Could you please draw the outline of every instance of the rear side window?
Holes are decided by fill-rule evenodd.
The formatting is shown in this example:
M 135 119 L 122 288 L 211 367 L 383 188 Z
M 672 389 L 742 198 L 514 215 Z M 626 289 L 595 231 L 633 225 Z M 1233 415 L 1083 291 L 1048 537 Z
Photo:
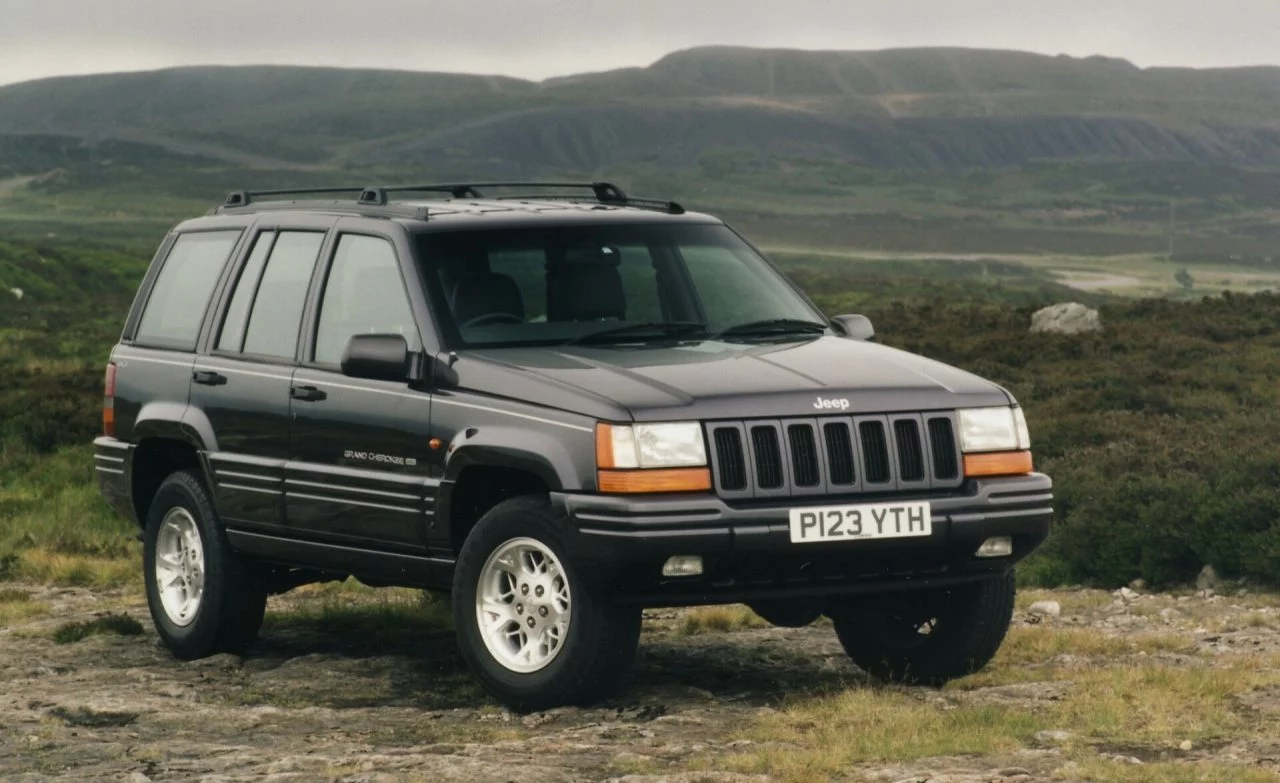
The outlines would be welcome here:
M 338 365 L 351 337 L 360 334 L 402 334 L 410 349 L 415 351 L 420 348 L 417 330 L 400 272 L 398 260 L 392 244 L 384 239 L 358 235 L 343 235 L 339 240 L 325 288 L 318 324 L 314 360 L 318 363 Z
M 309 285 L 324 236 L 321 232 L 286 232 L 278 234 L 254 295 L 243 346 L 243 353 L 279 358 L 292 359 L 295 354 L 301 318 Z M 236 291 L 252 282 L 242 275 Z
M 264 232 L 257 236 L 249 258 L 241 272 L 225 317 L 217 345 L 217 350 L 238 352 L 242 344 L 245 324 L 262 272 L 263 267 L 275 236 L 275 232 Z
M 174 243 L 153 286 L 134 338 L 136 342 L 189 351 L 194 350 L 201 324 L 214 288 L 226 262 L 240 234 L 239 230 L 184 233 Z

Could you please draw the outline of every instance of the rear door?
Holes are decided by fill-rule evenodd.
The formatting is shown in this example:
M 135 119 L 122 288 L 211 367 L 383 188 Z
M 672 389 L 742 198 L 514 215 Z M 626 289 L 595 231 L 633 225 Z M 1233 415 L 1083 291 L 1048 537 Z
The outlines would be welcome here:
M 208 455 L 219 513 L 227 527 L 273 533 L 284 533 L 284 466 L 289 456 L 290 423 L 289 392 L 300 343 L 302 317 L 331 219 L 298 217 L 286 223 L 272 220 L 256 224 L 247 250 L 222 298 L 207 354 L 198 357 L 192 372 L 191 403 L 206 415 L 217 441 Z
M 167 238 L 139 293 L 140 306 L 134 309 L 110 361 L 117 367 L 114 408 L 116 438 L 136 443 L 147 436 L 185 439 L 201 449 L 201 430 L 185 428 L 183 420 L 188 403 L 193 366 L 202 326 L 232 254 L 244 232 L 244 227 L 214 224 L 183 231 Z M 99 455 L 96 460 L 98 472 L 119 476 L 132 469 L 119 456 Z
M 404 231 L 387 222 L 349 217 L 338 224 L 323 284 L 315 296 L 313 326 L 303 346 L 303 362 L 293 376 L 292 458 L 286 472 L 287 514 L 293 535 L 352 546 L 411 553 L 425 550 L 426 530 L 431 520 L 438 480 L 431 477 L 431 396 L 427 390 L 412 388 L 408 383 L 354 379 L 341 374 L 340 361 L 349 339 L 356 334 L 403 334 L 411 351 L 423 351 L 423 341 L 418 324 L 426 322 L 423 290 Z

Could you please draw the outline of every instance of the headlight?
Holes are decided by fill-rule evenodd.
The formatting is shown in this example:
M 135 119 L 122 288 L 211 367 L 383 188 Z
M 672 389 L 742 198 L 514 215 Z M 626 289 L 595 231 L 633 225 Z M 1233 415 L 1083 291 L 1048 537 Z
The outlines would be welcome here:
M 1018 446 L 1019 450 L 1030 450 L 1031 444 L 1028 425 L 1023 410 L 1019 407 L 1014 407 L 1014 413 L 1015 425 L 1018 437 Z
M 961 450 L 966 453 L 1025 450 L 1030 448 L 1030 440 L 1025 419 L 1021 408 L 1011 407 L 964 409 L 958 410 Z
M 698 467 L 707 465 L 706 450 L 701 426 L 695 422 L 619 425 L 600 424 L 597 439 L 597 461 L 599 467 L 623 469 L 655 468 Z

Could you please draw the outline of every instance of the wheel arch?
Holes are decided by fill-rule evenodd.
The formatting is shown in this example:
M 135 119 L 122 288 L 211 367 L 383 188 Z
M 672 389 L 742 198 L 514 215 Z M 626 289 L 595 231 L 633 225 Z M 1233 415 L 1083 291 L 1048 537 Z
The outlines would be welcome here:
M 131 464 L 130 487 L 135 518 L 141 527 L 145 527 L 152 503 L 161 485 L 168 476 L 180 470 L 193 470 L 202 476 L 206 476 L 204 461 L 195 445 L 188 439 L 169 436 L 145 437 L 138 443 L 133 452 Z
M 472 460 L 459 468 L 455 477 L 442 485 L 439 513 L 447 527 L 450 550 L 456 555 L 471 531 L 482 516 L 491 509 L 506 500 L 524 495 L 545 494 L 556 488 L 548 479 L 546 472 L 538 470 L 526 460 L 508 460 L 498 459 L 489 461 Z

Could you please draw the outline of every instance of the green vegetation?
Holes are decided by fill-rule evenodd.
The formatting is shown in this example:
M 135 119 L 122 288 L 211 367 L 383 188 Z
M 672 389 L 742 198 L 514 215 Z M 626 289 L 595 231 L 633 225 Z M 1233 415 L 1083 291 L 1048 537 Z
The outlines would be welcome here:
M 1205 563 L 1225 575 L 1276 584 L 1280 570 L 1280 458 L 1272 445 L 1280 424 L 1280 295 L 1227 295 L 1190 301 L 1120 300 L 1067 289 L 1043 268 L 997 260 L 856 261 L 831 255 L 779 253 L 779 261 L 828 313 L 866 312 L 884 342 L 975 371 L 1008 387 L 1029 411 L 1039 466 L 1055 478 L 1059 522 L 1048 546 L 1023 569 L 1024 580 L 1045 585 L 1079 581 L 1116 586 L 1140 577 L 1155 585 L 1190 581 Z M 98 432 L 102 365 L 144 268 L 146 254 L 103 244 L 0 243 L 0 298 L 12 287 L 24 287 L 24 297 L 0 299 L 0 373 L 12 380 L 0 390 L 0 576 L 70 584 L 119 584 L 134 580 L 137 544 L 130 523 L 116 518 L 97 497 L 86 443 Z M 1028 334 L 1029 314 L 1041 305 L 1070 299 L 1101 305 L 1104 333 L 1077 337 Z
M 122 614 L 108 613 L 86 622 L 73 622 L 64 624 L 53 630 L 52 639 L 57 644 L 68 644 L 78 642 L 95 635 L 112 634 L 127 636 L 140 635 L 143 631 L 141 624 L 130 616 Z

